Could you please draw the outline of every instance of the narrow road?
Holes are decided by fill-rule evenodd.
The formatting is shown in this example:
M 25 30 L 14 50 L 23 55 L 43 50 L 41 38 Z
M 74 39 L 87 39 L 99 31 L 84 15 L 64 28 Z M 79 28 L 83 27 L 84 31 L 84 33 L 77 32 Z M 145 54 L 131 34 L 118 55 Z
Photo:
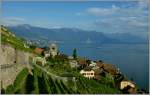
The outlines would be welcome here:
M 67 81 L 69 79 L 66 77 L 61 77 L 49 72 L 45 69 L 38 65 L 34 63 L 30 63 L 30 64 L 35 66 L 45 72 L 49 75 L 53 77 L 51 78 L 58 78 L 56 79 Z

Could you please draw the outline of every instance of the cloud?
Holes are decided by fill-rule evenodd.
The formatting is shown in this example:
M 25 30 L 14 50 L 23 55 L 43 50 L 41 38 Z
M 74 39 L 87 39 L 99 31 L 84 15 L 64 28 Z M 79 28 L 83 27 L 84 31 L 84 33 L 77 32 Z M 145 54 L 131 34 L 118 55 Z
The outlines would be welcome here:
M 147 34 L 148 30 L 148 0 L 138 0 L 140 1 L 135 1 L 133 2 L 127 1 L 126 4 L 122 5 L 118 5 L 114 4 L 108 6 L 102 7 L 90 7 L 84 10 L 83 13 L 86 13 L 86 15 L 92 15 L 95 19 L 96 17 L 95 21 L 93 21 L 94 28 L 100 31 L 108 33 L 120 32 L 124 33 L 128 32 L 129 33 L 136 33 L 141 34 L 143 33 L 144 35 Z
M 2 24 L 7 25 L 14 25 L 25 24 L 26 20 L 22 18 L 18 17 L 3 17 Z
M 119 32 L 126 33 L 124 32 L 133 33 L 141 33 L 139 32 L 143 33 L 143 34 L 148 32 L 148 22 L 147 17 L 143 16 L 144 17 L 119 17 L 105 18 L 96 20 L 93 24 L 95 25 L 96 28 L 97 26 L 97 30 L 99 27 L 99 30 L 103 30 L 103 32 L 112 33 Z
M 112 4 L 111 6 L 107 7 L 90 7 L 84 10 L 83 13 L 86 13 L 87 15 L 100 16 L 114 16 L 112 15 L 119 16 L 128 16 L 126 17 L 131 16 L 135 16 L 135 15 L 139 16 L 143 14 L 146 15 L 148 15 L 148 0 L 138 0 L 133 2 L 129 1 L 128 2 L 127 0 L 125 5 L 120 5 Z
M 107 27 L 111 28 L 113 25 L 109 22 L 106 20 L 97 20 L 93 23 L 97 26 L 100 26 Z
M 133 26 L 137 26 L 141 27 L 148 26 L 148 22 L 146 17 L 121 17 L 117 19 L 119 20 L 119 21 L 126 24 L 127 25 Z
M 98 16 L 107 15 L 113 14 L 113 13 L 117 12 L 120 8 L 115 5 L 111 5 L 113 6 L 110 8 L 106 8 L 92 7 L 85 10 L 86 13 Z
M 148 8 L 149 0 L 139 0 L 138 3 L 138 7 L 142 9 Z

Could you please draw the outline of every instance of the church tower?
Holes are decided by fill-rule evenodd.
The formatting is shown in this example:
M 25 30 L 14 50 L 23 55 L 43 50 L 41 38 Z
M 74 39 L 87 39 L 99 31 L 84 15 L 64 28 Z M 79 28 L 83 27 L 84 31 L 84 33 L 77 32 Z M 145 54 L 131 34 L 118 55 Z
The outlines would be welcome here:
M 51 43 L 53 44 L 50 44 L 49 50 L 50 56 L 54 58 L 58 53 L 58 48 L 56 44 L 55 43 Z

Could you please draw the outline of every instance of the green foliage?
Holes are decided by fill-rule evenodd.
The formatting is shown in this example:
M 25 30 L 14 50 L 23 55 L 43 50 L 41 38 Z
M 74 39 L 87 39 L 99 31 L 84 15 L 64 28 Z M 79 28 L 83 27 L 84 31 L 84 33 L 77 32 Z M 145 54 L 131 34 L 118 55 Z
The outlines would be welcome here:
M 47 61 L 52 64 L 64 63 L 68 62 L 68 57 L 66 55 L 62 54 L 58 55 L 57 54 L 54 58 L 50 57 L 47 58 Z
M 31 94 L 34 89 L 34 77 L 33 76 L 29 74 L 26 79 L 25 82 L 25 93 L 27 94 Z
M 5 93 L 8 94 L 14 93 L 14 86 L 13 85 L 9 85 L 6 89 Z
M 30 45 L 30 48 L 34 50 L 36 47 L 35 45 Z
M 105 84 L 111 87 L 115 87 L 115 82 L 113 76 L 110 74 L 108 73 L 104 76 L 106 77 L 103 77 L 101 76 L 100 84 L 101 83 Z
M 16 91 L 19 87 L 20 87 L 27 76 L 28 74 L 28 69 L 26 68 L 24 68 L 18 75 L 15 80 L 13 85 L 14 85 Z
M 37 94 L 39 93 L 38 82 L 38 72 L 36 67 L 33 71 L 34 77 L 34 93 Z
M 52 93 L 51 88 L 49 85 L 48 80 L 48 76 L 44 73 L 42 77 L 43 79 L 44 77 L 45 84 L 45 88 L 47 92 L 48 93 Z
M 76 71 L 71 68 L 69 63 L 68 62 L 64 63 L 66 62 L 62 63 L 54 63 L 56 64 L 52 63 L 48 63 L 50 64 L 44 67 L 48 70 L 48 71 L 60 76 L 64 74 L 65 73 L 69 72 L 70 74 L 75 72 Z
M 86 78 L 79 74 L 80 73 L 74 72 L 72 71 L 71 73 L 69 72 L 64 74 L 64 77 L 69 77 L 68 78 L 68 80 L 64 80 L 57 78 L 54 77 L 49 75 L 44 71 L 36 67 L 34 67 L 33 72 L 33 76 L 28 74 L 29 73 L 25 73 L 26 71 L 26 69 L 25 69 L 18 75 L 15 83 L 13 84 L 15 85 L 10 85 L 6 90 L 7 93 L 18 93 L 33 94 L 31 93 L 38 94 L 102 94 L 100 93 L 107 94 L 111 94 L 115 93 L 116 94 L 121 93 L 119 90 L 106 84 L 107 83 L 101 83 L 95 80 Z M 59 74 L 63 74 L 61 72 L 65 73 L 64 72 L 66 71 L 66 68 L 70 70 L 72 69 L 68 67 L 67 64 L 62 64 L 60 67 L 60 64 L 56 64 L 53 68 L 54 69 L 50 68 L 51 69 L 55 71 L 56 69 L 58 75 Z M 108 75 L 109 76 L 105 79 L 109 80 L 112 78 Z M 75 76 L 76 77 L 75 79 L 71 78 Z M 59 69 L 60 71 L 59 73 L 58 73 Z M 20 84 L 18 83 L 19 81 L 20 83 Z M 65 75 L 67 74 L 67 76 Z M 27 79 L 24 79 L 25 78 Z M 21 80 L 23 81 L 20 81 Z
M 56 89 L 55 84 L 52 78 L 50 77 L 49 76 L 48 81 L 51 91 L 52 94 L 56 93 Z
M 63 62 L 68 61 L 68 56 L 64 54 L 59 54 L 61 55 L 56 55 L 54 59 L 57 61 L 55 62 Z
M 25 40 L 21 38 L 18 38 L 14 36 L 12 36 L 11 32 L 7 31 L 2 31 L 1 40 L 2 45 L 3 44 L 7 44 L 5 43 L 10 44 L 12 44 L 10 45 L 17 49 L 29 52 L 33 52 L 33 49 L 25 47 L 26 43 L 25 45 Z
M 28 74 L 28 69 L 26 68 L 24 68 L 17 76 L 13 84 L 8 86 L 5 91 L 6 94 L 16 93 L 21 92 L 23 91 L 20 91 L 20 89 L 24 84 L 24 82 Z
M 98 82 L 92 79 L 88 79 L 83 77 L 79 77 L 78 80 L 77 85 L 78 83 L 78 89 L 79 91 L 78 92 L 86 94 L 86 93 L 91 94 L 101 94 L 99 93 L 107 94 L 111 94 L 116 93 L 114 94 L 121 93 L 118 89 L 111 87 L 105 84 L 98 83 Z M 81 89 L 83 90 L 80 90 Z

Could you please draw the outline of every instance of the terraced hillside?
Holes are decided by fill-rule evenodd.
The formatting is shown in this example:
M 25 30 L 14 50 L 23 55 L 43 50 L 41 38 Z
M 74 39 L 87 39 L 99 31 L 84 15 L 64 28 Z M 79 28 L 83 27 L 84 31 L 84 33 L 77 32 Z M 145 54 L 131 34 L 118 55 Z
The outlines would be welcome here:
M 50 94 L 71 94 L 75 93 L 80 94 L 80 93 L 84 94 L 88 93 L 88 94 L 92 93 L 90 94 L 108 93 L 121 93 L 120 91 L 116 89 L 111 87 L 104 84 L 99 83 L 96 81 L 92 79 L 90 79 L 90 80 L 81 76 L 77 76 L 74 80 L 70 78 L 67 79 L 69 80 L 62 80 L 58 78 L 53 77 L 47 74 L 47 73 L 36 67 L 34 67 L 33 71 L 33 75 L 31 75 L 28 73 L 26 68 L 20 72 L 20 73 L 17 77 L 15 81 L 12 85 L 8 86 L 5 90 L 3 88 L 2 92 L 5 93 L 24 93 L 28 94 L 30 93 Z

